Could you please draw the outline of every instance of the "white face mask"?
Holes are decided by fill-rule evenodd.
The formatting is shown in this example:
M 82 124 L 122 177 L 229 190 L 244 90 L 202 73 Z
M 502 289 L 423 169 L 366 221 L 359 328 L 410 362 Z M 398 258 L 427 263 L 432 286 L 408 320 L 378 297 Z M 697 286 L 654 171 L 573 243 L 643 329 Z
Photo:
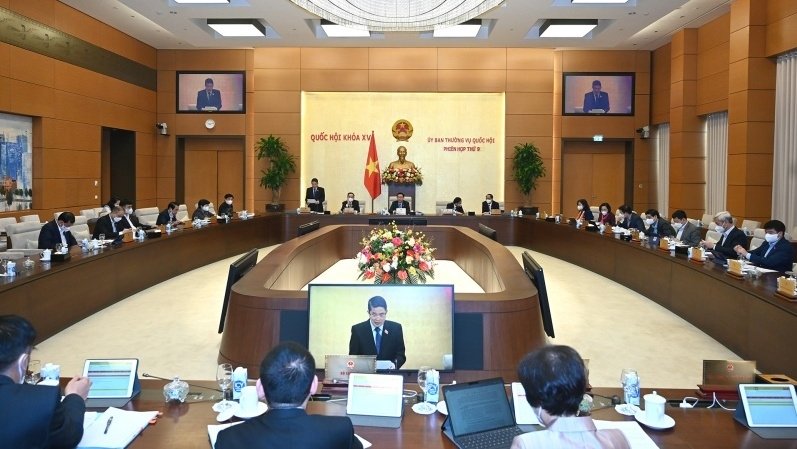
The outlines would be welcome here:
M 487 204 L 491 204 L 492 202 L 492 200 L 491 199 L 487 199 L 485 200 Z
M 348 197 L 348 201 L 351 202 L 354 200 L 354 197 L 350 197 L 352 196 Z
M 645 224 L 649 226 L 653 224 L 654 223 L 654 219 L 652 218 L 648 218 L 645 220 Z
M 601 211 L 602 215 L 608 215 L 608 210 L 603 210 Z
M 779 237 L 778 238 L 778 234 L 771 234 L 767 233 L 764 237 L 766 241 L 767 242 L 771 244 L 772 244 L 778 241 Z
M 716 232 L 721 234 L 725 232 L 725 230 L 722 226 L 718 225 L 715 228 L 715 230 Z
M 673 228 L 677 231 L 681 229 L 680 228 L 684 225 L 682 223 L 674 222 L 672 224 Z
M 117 222 L 121 221 L 122 217 L 113 217 L 113 222 L 115 223 L 119 223 Z
M 225 200 L 225 203 L 229 205 L 232 205 L 233 201 L 232 199 L 227 199 L 229 200 Z
M 580 203 L 579 205 L 578 203 L 577 208 L 579 211 L 583 210 L 583 207 Z
M 205 205 L 207 206 L 203 206 L 202 209 L 203 211 L 208 212 L 210 208 L 208 207 L 210 206 Z
M 131 208 L 127 208 L 126 207 L 125 212 L 127 215 L 131 215 L 133 213 L 133 209 Z

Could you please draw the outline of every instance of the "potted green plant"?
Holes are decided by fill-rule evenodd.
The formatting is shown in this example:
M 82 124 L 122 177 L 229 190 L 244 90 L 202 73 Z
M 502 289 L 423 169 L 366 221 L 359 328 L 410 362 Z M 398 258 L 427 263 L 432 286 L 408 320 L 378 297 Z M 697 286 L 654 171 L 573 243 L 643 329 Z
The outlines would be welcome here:
M 284 210 L 284 204 L 280 203 L 280 196 L 282 187 L 286 184 L 288 175 L 295 172 L 296 168 L 295 157 L 287 151 L 287 147 L 280 137 L 270 135 L 266 138 L 260 138 L 256 145 L 257 155 L 258 160 L 268 158 L 269 160 L 269 166 L 268 170 L 261 170 L 262 175 L 260 181 L 260 186 L 271 189 L 272 193 L 272 202 L 266 206 L 267 211 L 278 212 Z
M 522 143 L 514 147 L 515 153 L 513 157 L 513 165 L 512 167 L 514 179 L 517 183 L 521 193 L 524 195 L 524 208 L 522 208 L 524 214 L 533 213 L 530 204 L 530 195 L 532 190 L 536 189 L 537 180 L 545 175 L 545 167 L 538 148 L 533 143 Z

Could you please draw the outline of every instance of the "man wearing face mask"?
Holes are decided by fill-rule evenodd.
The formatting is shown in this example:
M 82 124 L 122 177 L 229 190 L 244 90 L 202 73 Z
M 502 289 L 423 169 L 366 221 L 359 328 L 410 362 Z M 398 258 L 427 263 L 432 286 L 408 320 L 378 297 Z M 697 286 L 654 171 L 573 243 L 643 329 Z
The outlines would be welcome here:
M 648 209 L 646 212 L 646 218 L 645 223 L 647 227 L 645 230 L 647 236 L 653 238 L 660 238 L 674 236 L 675 232 L 671 225 L 665 219 L 661 218 L 658 211 L 654 209 Z
M 686 213 L 682 210 L 675 210 L 672 215 L 672 224 L 673 228 L 676 232 L 675 238 L 679 241 L 690 246 L 697 246 L 700 242 L 700 230 L 693 224 L 688 221 Z
M 231 193 L 227 193 L 224 197 L 224 202 L 220 206 L 218 212 L 219 216 L 224 216 L 233 217 L 234 213 L 233 202 L 234 197 Z
M 459 197 L 455 197 L 453 201 L 452 202 L 447 204 L 446 209 L 449 209 L 453 211 L 454 215 L 464 215 L 464 210 L 462 206 L 462 199 Z
M 710 241 L 704 240 L 700 242 L 702 246 L 725 258 L 735 258 L 736 254 L 735 247 L 740 246 L 746 250 L 748 247 L 747 237 L 744 232 L 735 227 L 733 223 L 733 217 L 728 211 L 718 212 L 714 217 L 715 226 L 714 230 L 721 235 L 719 241 L 715 243 Z
M 785 234 L 785 224 L 778 220 L 771 220 L 764 224 L 765 233 L 765 242 L 755 249 L 748 252 L 744 247 L 737 245 L 734 249 L 738 255 L 742 256 L 757 266 L 782 272 L 791 271 L 794 255 L 794 250 L 790 242 L 783 238 Z
M 197 209 L 193 212 L 192 216 L 192 220 L 202 220 L 212 218 L 213 214 L 210 210 L 210 202 L 206 199 L 200 199 L 197 204 Z
M 93 236 L 94 239 L 98 239 L 100 234 L 104 234 L 106 239 L 110 239 L 115 240 L 119 238 L 124 234 L 131 232 L 131 229 L 126 229 L 122 222 L 124 215 L 124 209 L 120 206 L 115 206 L 108 215 L 99 218 L 95 225 Z
M 47 223 L 41 228 L 38 239 L 38 249 L 54 249 L 58 243 L 70 247 L 78 244 L 70 231 L 70 227 L 75 223 L 75 216 L 70 212 L 63 212 L 57 218 Z
M 124 208 L 124 214 L 123 218 L 120 223 L 121 223 L 124 229 L 151 229 L 153 226 L 141 224 L 138 218 L 134 213 L 133 205 L 131 201 L 124 198 L 120 203 L 120 207 Z
M 618 224 L 620 226 L 627 229 L 636 229 L 642 231 L 646 230 L 644 224 L 641 218 L 637 214 L 633 213 L 632 207 L 629 205 L 621 205 L 618 209 L 621 215 L 622 219 Z
M 347 200 L 342 202 L 341 213 L 346 209 L 353 209 L 356 213 L 360 213 L 360 208 L 358 200 L 356 200 L 353 192 L 348 192 L 347 196 Z
M 59 388 L 55 386 L 31 385 L 23 383 L 36 333 L 30 322 L 23 318 L 15 315 L 2 315 L 0 319 L 0 439 L 3 448 L 40 448 L 47 449 L 74 448 L 82 438 L 85 402 L 90 386 L 90 379 L 82 377 L 73 377 L 64 389 L 65 398 L 61 401 Z
M 484 201 L 483 201 L 481 210 L 483 214 L 491 214 L 493 210 L 500 210 L 500 206 L 498 202 L 493 200 L 493 194 L 487 194 Z

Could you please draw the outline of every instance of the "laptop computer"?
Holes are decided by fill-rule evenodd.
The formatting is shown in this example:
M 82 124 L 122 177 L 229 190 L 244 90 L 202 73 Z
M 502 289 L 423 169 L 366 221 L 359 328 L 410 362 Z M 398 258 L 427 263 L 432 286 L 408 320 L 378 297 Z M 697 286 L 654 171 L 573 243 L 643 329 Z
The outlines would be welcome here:
M 499 378 L 489 379 L 447 386 L 444 391 L 448 415 L 443 425 L 443 433 L 448 438 L 460 449 L 509 449 L 515 436 L 524 433 L 516 424 L 506 393 L 503 379 Z
M 87 359 L 84 365 L 83 376 L 89 378 L 92 383 L 86 401 L 86 408 L 124 407 L 131 398 L 139 394 L 141 389 L 139 380 L 137 375 L 138 359 Z
M 376 355 L 325 355 L 325 373 L 324 384 L 334 384 L 347 383 L 351 373 L 376 373 Z

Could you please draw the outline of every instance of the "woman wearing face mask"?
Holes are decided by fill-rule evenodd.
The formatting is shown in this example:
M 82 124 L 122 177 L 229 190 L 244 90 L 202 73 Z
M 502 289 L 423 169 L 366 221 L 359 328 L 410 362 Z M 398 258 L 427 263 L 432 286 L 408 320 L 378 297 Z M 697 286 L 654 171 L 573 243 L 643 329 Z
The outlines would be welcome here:
M 360 213 L 360 208 L 358 200 L 356 200 L 353 192 L 348 192 L 346 200 L 342 202 L 341 211 L 342 213 L 346 209 L 353 209 L 356 213 Z
M 596 221 L 600 224 L 608 225 L 611 226 L 615 226 L 616 222 L 614 214 L 611 211 L 611 207 L 608 203 L 604 202 L 605 203 L 600 204 L 600 210 L 598 219 Z
M 218 210 L 218 215 L 223 216 L 233 217 L 234 213 L 233 204 L 234 197 L 231 193 L 227 193 L 224 197 L 224 200 Z
M 579 199 L 577 202 L 578 215 L 576 216 L 576 220 L 594 221 L 594 216 L 586 199 Z
M 197 204 L 197 209 L 193 212 L 192 216 L 192 220 L 197 220 L 209 219 L 215 215 L 210 211 L 210 202 L 206 199 L 200 199 Z

